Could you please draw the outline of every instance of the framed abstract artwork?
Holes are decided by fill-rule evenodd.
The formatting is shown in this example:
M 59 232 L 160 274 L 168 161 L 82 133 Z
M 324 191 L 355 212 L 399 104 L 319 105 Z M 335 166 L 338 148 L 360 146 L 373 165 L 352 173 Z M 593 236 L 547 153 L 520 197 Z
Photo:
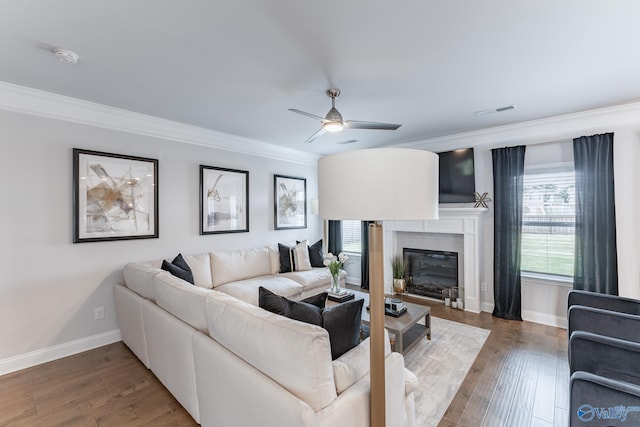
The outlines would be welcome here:
M 240 170 L 222 168 L 200 165 L 200 235 L 211 234 L 245 232 L 249 232 L 249 172 Z
M 295 177 L 279 175 L 274 175 L 274 228 L 277 230 L 286 229 L 307 228 L 306 192 L 306 179 Z
M 152 238 L 158 238 L 158 160 L 145 158 L 73 148 L 73 243 Z

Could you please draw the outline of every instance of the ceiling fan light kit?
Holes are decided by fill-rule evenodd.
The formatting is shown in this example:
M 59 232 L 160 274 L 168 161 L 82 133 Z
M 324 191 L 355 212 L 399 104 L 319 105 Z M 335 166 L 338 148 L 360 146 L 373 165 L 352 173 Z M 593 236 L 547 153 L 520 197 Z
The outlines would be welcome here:
M 345 121 L 340 113 L 335 107 L 335 99 L 341 94 L 340 89 L 329 89 L 325 92 L 332 102 L 332 106 L 328 113 L 323 117 L 310 113 L 295 109 L 288 110 L 314 119 L 320 120 L 321 124 L 321 128 L 305 141 L 306 144 L 311 142 L 326 132 L 337 132 L 343 130 L 344 128 L 357 129 L 390 130 L 395 130 L 402 125 L 396 124 L 372 122 L 349 120 Z

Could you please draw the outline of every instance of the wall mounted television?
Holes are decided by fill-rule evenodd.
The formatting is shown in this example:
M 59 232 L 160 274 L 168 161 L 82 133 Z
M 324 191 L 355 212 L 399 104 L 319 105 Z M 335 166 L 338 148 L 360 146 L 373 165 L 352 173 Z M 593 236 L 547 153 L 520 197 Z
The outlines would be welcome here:
M 474 162 L 474 156 L 473 147 L 440 153 L 438 153 L 439 159 L 439 203 L 462 203 L 475 202 L 475 185 Z

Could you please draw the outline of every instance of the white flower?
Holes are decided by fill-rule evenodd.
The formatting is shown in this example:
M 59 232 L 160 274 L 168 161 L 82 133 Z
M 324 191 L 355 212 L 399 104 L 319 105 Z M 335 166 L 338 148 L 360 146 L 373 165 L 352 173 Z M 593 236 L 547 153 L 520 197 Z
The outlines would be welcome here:
M 339 261 L 342 263 L 346 262 L 346 259 L 347 261 L 349 257 L 343 253 L 340 253 L 338 257 Z

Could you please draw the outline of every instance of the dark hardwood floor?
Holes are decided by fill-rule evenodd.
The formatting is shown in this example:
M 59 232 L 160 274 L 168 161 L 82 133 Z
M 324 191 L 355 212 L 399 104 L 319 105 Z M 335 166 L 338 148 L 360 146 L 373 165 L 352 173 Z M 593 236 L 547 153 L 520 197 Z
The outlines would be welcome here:
M 195 422 L 154 376 L 137 359 L 121 342 L 0 377 L 0 426 L 196 426 Z M 491 330 L 489 337 L 439 425 L 444 426 L 485 426 L 489 427 L 510 426 L 568 426 L 568 370 L 566 348 L 566 331 L 529 322 L 517 322 L 495 319 L 488 313 L 474 314 L 448 308 L 434 301 L 420 301 L 431 306 L 433 316 L 447 319 Z

